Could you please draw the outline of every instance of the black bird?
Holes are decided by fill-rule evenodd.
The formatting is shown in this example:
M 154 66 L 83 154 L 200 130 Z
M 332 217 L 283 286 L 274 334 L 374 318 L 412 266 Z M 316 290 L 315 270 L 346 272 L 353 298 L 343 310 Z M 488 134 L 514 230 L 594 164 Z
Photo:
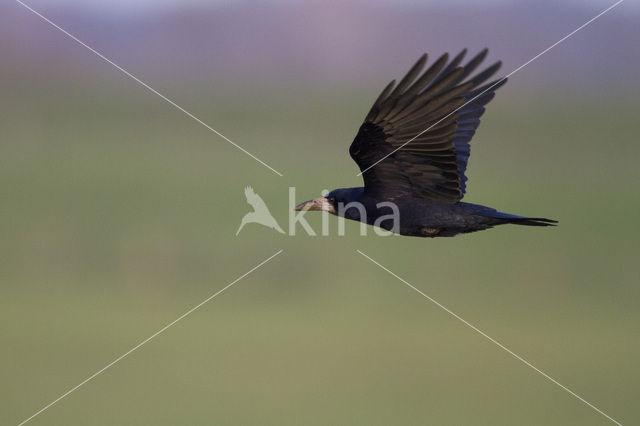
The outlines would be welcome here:
M 549 219 L 519 216 L 500 212 L 492 208 L 460 201 L 465 193 L 467 178 L 465 174 L 470 153 L 470 141 L 478 126 L 486 105 L 494 96 L 496 90 L 506 82 L 504 78 L 485 83 L 501 67 L 501 62 L 497 62 L 470 78 L 489 52 L 485 49 L 461 66 L 466 49 L 449 61 L 449 54 L 442 55 L 422 74 L 428 58 L 425 53 L 396 86 L 394 80 L 389 83 L 376 100 L 349 149 L 349 153 L 362 172 L 364 187 L 335 189 L 325 196 L 298 205 L 295 210 L 319 210 L 381 227 L 402 235 L 426 237 L 449 236 L 481 230 L 507 223 L 532 226 L 549 226 L 557 222 Z M 389 202 L 398 207 L 395 212 Z M 397 215 L 396 221 L 388 215 Z

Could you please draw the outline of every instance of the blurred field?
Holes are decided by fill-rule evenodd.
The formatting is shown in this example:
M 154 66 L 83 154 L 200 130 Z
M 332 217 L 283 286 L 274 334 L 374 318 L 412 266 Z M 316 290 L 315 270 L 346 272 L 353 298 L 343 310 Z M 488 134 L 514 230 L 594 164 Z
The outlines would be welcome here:
M 297 186 L 298 200 L 313 197 L 322 189 L 360 184 L 346 149 L 379 88 L 317 90 L 299 86 L 254 91 L 230 86 L 224 93 L 182 87 L 176 101 L 286 175 L 279 177 L 155 97 L 115 75 L 119 89 L 75 82 L 45 85 L 28 78 L 4 89 L 0 138 L 0 346 L 0 424 L 16 424 L 282 247 L 283 254 L 32 421 L 34 425 L 192 424 L 328 425 L 446 424 L 451 425 L 606 425 L 607 420 L 420 296 L 355 252 L 359 248 L 624 424 L 633 424 L 640 416 L 637 399 L 640 389 L 638 322 L 639 272 L 638 106 L 633 98 L 520 92 L 512 82 L 490 107 L 473 145 L 467 201 L 489 205 L 508 212 L 544 216 L 561 220 L 558 229 L 507 227 L 450 239 L 358 237 L 358 224 L 347 224 L 348 237 L 288 237 L 252 224 L 234 237 L 241 218 L 249 209 L 242 191 L 249 184 L 263 197 L 282 226 L 287 223 L 287 186 Z M 319 216 L 309 220 L 319 230 Z

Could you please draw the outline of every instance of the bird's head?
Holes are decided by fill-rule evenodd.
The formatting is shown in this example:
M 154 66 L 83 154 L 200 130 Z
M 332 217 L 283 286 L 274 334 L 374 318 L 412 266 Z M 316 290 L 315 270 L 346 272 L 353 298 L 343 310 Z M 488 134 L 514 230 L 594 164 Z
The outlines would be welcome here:
M 294 207 L 296 211 L 326 211 L 337 216 L 341 210 L 339 205 L 343 206 L 351 202 L 358 201 L 362 195 L 364 188 L 360 187 L 355 188 L 342 188 L 333 190 L 327 193 L 325 196 L 306 201 Z

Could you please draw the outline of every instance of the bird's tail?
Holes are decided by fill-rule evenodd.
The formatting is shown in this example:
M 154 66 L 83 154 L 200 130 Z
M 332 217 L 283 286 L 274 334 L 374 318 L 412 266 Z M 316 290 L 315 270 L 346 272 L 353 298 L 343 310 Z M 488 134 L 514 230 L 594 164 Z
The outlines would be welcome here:
M 520 216 L 511 214 L 495 211 L 490 213 L 482 216 L 493 218 L 498 222 L 495 224 L 513 224 L 527 226 L 556 226 L 558 221 L 550 219 L 544 218 L 540 218 Z
M 507 223 L 520 225 L 533 226 L 556 226 L 558 221 L 550 219 L 544 218 L 514 218 L 512 219 L 505 219 Z

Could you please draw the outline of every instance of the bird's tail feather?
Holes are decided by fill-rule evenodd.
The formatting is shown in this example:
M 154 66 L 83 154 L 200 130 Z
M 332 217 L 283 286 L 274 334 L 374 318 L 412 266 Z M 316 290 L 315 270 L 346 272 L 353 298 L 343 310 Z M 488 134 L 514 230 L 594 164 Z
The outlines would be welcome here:
M 555 226 L 559 222 L 551 219 L 543 218 L 539 218 L 522 216 L 516 215 L 495 211 L 483 215 L 486 217 L 489 217 L 496 220 L 498 224 L 512 224 L 528 226 Z
M 556 226 L 558 221 L 545 218 L 513 218 L 511 219 L 505 219 L 507 223 L 530 226 Z

